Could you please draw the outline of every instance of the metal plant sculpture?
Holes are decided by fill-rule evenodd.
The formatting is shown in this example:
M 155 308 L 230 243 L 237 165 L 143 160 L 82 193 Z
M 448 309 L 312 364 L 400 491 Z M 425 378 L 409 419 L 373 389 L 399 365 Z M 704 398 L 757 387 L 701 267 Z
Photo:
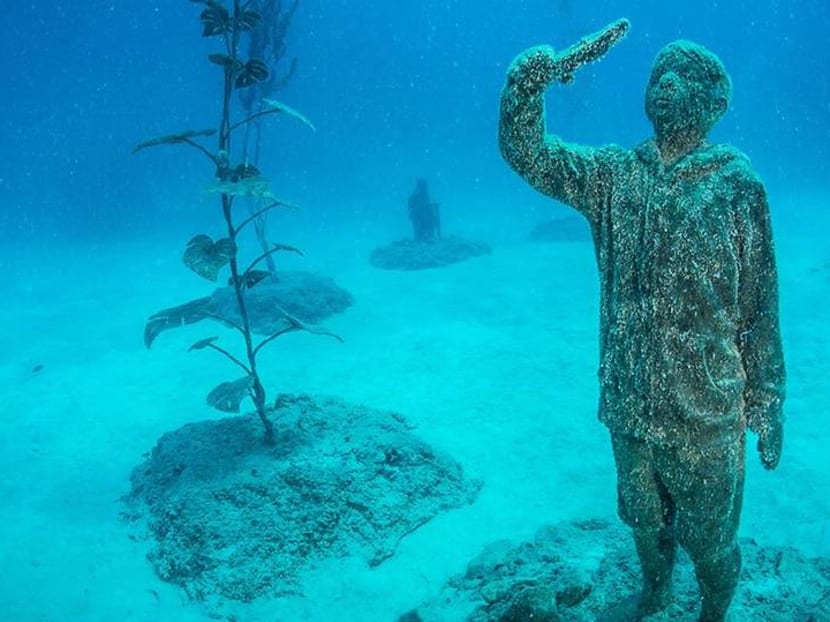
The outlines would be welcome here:
M 256 40 L 254 34 L 264 24 L 256 2 L 234 0 L 230 9 L 217 0 L 189 0 L 204 7 L 200 15 L 203 37 L 216 37 L 224 43 L 223 50 L 209 55 L 208 60 L 220 68 L 224 76 L 221 118 L 218 129 L 191 130 L 150 139 L 134 146 L 133 153 L 152 146 L 182 144 L 196 149 L 210 160 L 215 168 L 216 181 L 208 190 L 219 195 L 227 235 L 216 240 L 203 233 L 188 241 L 183 257 L 184 264 L 203 278 L 215 282 L 226 266 L 230 273 L 228 284 L 234 289 L 238 315 L 234 318 L 218 315 L 201 300 L 157 313 L 149 318 L 145 331 L 145 343 L 149 347 L 158 332 L 175 324 L 187 324 L 208 317 L 218 320 L 236 330 L 244 341 L 244 355 L 236 356 L 216 342 L 218 337 L 208 337 L 193 344 L 189 350 L 209 349 L 219 353 L 245 372 L 241 378 L 218 385 L 207 395 L 208 404 L 224 412 L 239 412 L 244 397 L 250 397 L 264 429 L 264 441 L 269 444 L 275 443 L 273 422 L 269 419 L 266 395 L 257 366 L 257 356 L 263 347 L 285 333 L 301 330 L 338 337 L 324 330 L 309 326 L 277 307 L 274 311 L 283 318 L 282 326 L 258 342 L 254 342 L 245 293 L 271 274 L 258 267 L 278 251 L 301 252 L 293 246 L 272 243 L 244 267 L 240 266 L 238 239 L 243 229 L 273 209 L 290 205 L 272 196 L 269 183 L 257 167 L 245 161 L 235 163 L 232 159 L 232 140 L 237 130 L 245 130 L 266 115 L 284 113 L 313 128 L 309 120 L 296 111 L 274 100 L 263 99 L 256 112 L 249 112 L 239 121 L 232 121 L 233 93 L 254 87 L 269 80 L 269 68 L 261 58 L 240 58 L 240 48 L 244 36 Z M 264 205 L 244 218 L 234 218 L 234 202 L 244 197 L 257 197 Z M 215 152 L 205 146 L 199 139 L 219 136 Z

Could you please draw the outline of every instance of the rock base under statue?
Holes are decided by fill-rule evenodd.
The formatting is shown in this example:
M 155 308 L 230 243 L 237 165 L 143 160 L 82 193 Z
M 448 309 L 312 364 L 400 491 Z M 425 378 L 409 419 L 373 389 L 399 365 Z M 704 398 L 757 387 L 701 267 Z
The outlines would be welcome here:
M 410 271 L 445 267 L 449 265 L 491 253 L 491 248 L 485 243 L 468 240 L 455 236 L 425 241 L 401 240 L 377 248 L 371 253 L 370 260 L 372 265 L 381 269 Z
M 443 622 L 448 620 L 471 622 L 592 622 L 613 603 L 639 590 L 641 585 L 639 566 L 629 528 L 599 520 L 555 524 L 539 529 L 533 541 L 518 544 L 504 540 L 491 544 L 469 563 L 465 572 L 451 578 L 432 600 L 400 617 L 398 622 Z M 743 572 L 730 613 L 729 622 L 778 622 L 791 621 L 814 622 L 830 620 L 830 558 L 808 559 L 793 548 L 762 547 L 750 539 L 742 539 Z M 692 567 L 687 557 L 680 553 L 674 575 L 674 600 L 665 611 L 643 618 L 643 622 L 696 622 L 699 608 L 699 594 Z

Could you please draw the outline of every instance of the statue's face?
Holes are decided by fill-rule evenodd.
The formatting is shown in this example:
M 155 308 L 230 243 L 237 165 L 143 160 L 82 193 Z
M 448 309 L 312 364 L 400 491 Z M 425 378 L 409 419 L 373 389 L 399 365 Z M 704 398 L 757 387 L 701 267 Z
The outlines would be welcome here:
M 688 65 L 667 61 L 661 62 L 659 58 L 652 71 L 646 91 L 645 107 L 646 115 L 651 122 L 658 136 L 668 136 L 672 134 L 697 130 L 705 135 L 711 124 L 710 102 L 702 86 L 688 70 Z

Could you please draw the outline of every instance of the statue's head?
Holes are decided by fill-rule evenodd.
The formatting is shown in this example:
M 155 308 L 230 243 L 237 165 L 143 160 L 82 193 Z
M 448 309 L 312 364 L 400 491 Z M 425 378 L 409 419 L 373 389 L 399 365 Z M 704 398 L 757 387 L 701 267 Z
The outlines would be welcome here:
M 704 137 L 727 110 L 731 95 L 731 81 L 721 60 L 713 53 L 702 46 L 681 39 L 666 46 L 657 54 L 646 90 L 645 111 L 658 136 L 669 136 L 680 133 L 698 132 Z

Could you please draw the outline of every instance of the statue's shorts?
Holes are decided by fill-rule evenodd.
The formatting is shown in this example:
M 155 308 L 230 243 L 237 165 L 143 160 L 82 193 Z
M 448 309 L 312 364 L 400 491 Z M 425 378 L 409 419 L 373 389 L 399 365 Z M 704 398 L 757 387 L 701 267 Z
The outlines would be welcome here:
M 745 462 L 745 435 L 735 442 L 716 445 L 693 445 L 678 447 L 663 447 L 626 435 L 611 434 L 618 479 L 618 511 L 623 522 L 636 529 L 655 529 L 670 527 L 677 541 L 694 560 L 719 557 L 733 549 L 736 543 L 743 494 Z

